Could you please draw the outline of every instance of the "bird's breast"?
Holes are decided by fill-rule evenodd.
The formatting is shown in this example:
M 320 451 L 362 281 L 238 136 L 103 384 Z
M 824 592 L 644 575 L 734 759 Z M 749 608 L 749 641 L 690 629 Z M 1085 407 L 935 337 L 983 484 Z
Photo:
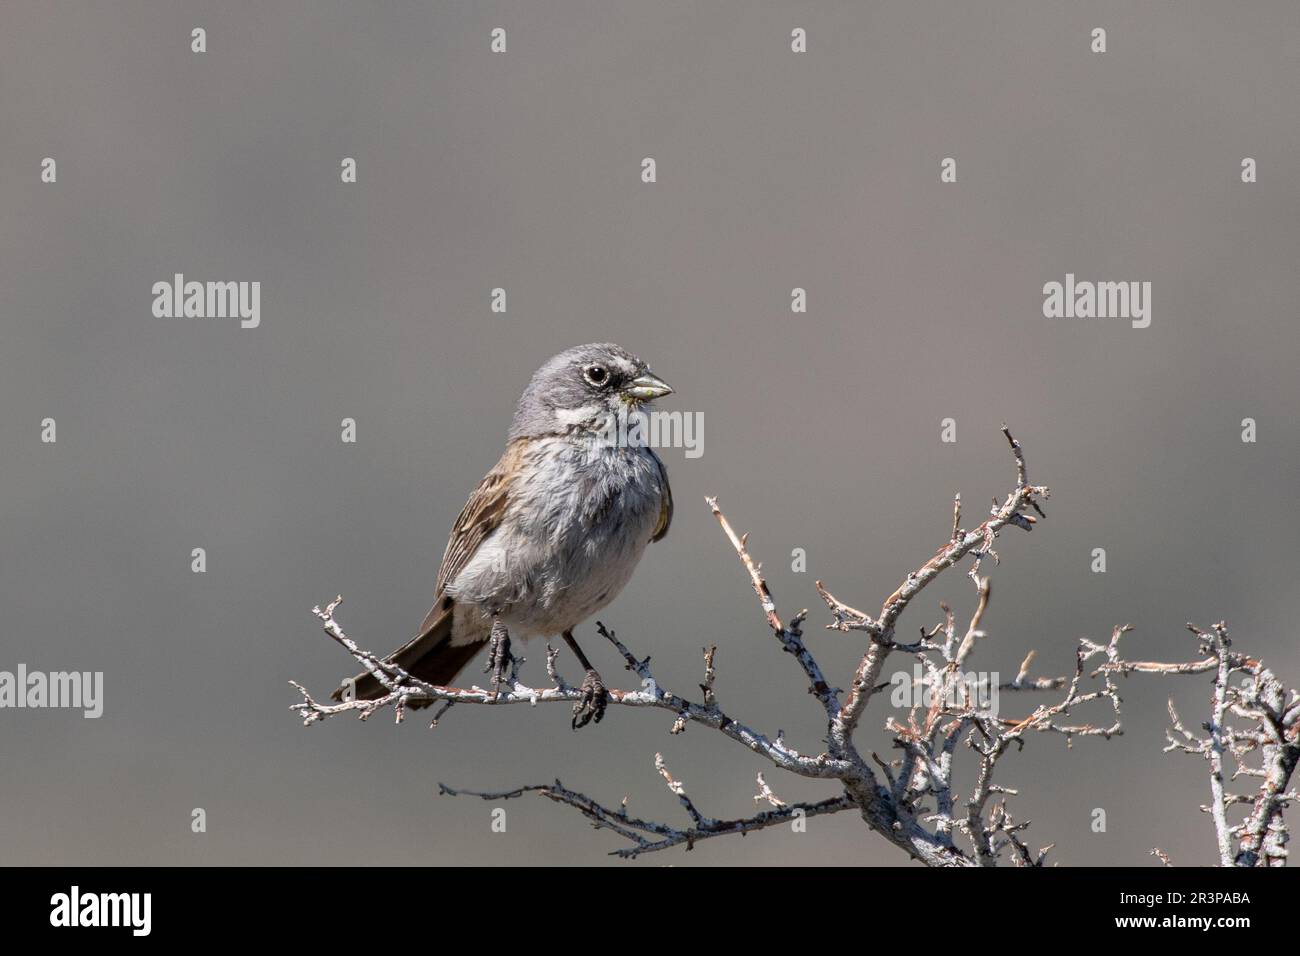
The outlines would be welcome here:
M 498 609 L 515 632 L 551 635 L 567 630 L 608 604 L 626 584 L 656 529 L 667 492 L 658 460 L 649 448 L 608 446 L 599 442 L 558 437 L 536 441 L 522 461 L 522 474 L 501 524 L 483 543 L 453 584 L 456 599 Z

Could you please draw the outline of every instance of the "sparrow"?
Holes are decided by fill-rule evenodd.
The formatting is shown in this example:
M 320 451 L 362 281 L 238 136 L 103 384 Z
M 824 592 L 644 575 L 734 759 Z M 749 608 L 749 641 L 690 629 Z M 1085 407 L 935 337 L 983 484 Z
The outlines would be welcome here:
M 576 346 L 553 357 L 536 371 L 517 404 L 504 454 L 476 487 L 453 526 L 436 578 L 434 603 L 414 637 L 385 658 L 416 678 L 437 686 L 447 686 L 487 643 L 493 644 L 489 662 L 495 688 L 506 682 L 510 637 L 561 636 L 586 672 L 571 723 L 574 729 L 602 720 L 608 697 L 604 682 L 575 640 L 572 629 L 611 602 L 627 584 L 647 545 L 666 536 L 673 516 L 673 500 L 664 463 L 643 440 L 644 429 L 626 426 L 632 414 L 674 391 L 641 360 L 618 345 L 605 343 Z M 362 673 L 343 683 L 332 695 L 334 699 L 375 699 L 387 692 L 370 673 Z M 424 700 L 408 705 L 416 709 L 432 703 Z

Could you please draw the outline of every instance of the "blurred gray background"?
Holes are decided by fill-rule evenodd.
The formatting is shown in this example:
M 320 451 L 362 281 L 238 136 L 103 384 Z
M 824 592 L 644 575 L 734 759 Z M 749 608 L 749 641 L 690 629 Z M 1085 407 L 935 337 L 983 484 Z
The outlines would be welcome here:
M 104 670 L 106 712 L 0 711 L 0 858 L 9 863 L 601 863 L 622 841 L 540 798 L 511 802 L 506 835 L 489 832 L 490 804 L 435 796 L 437 781 L 486 789 L 554 779 L 651 816 L 683 818 L 652 766 L 657 749 L 707 814 L 751 813 L 757 757 L 700 727 L 672 738 L 668 715 L 613 708 L 603 725 L 572 734 L 566 707 L 453 709 L 439 726 L 339 719 L 305 730 L 289 711 L 292 677 L 323 694 L 354 667 L 309 612 L 341 590 L 340 621 L 361 644 L 384 653 L 409 636 L 427 609 L 446 534 L 470 489 L 498 457 L 515 400 L 534 367 L 563 346 L 612 339 L 638 352 L 679 390 L 664 406 L 704 413 L 704 457 L 665 452 L 678 506 L 674 528 L 603 617 L 679 691 L 694 692 L 703 644 L 717 643 L 720 702 L 753 725 L 815 750 L 823 726 L 793 662 L 775 648 L 739 565 L 702 501 L 713 493 L 764 563 L 782 615 L 810 606 L 809 644 L 842 684 L 862 648 L 856 637 L 829 632 L 812 581 L 869 610 L 946 539 L 953 491 L 975 517 L 1013 481 L 1001 421 L 1025 443 L 1032 480 L 1052 486 L 1047 518 L 1033 534 L 1004 533 L 978 667 L 1011 675 L 1031 647 L 1039 674 L 1069 669 L 1076 640 L 1132 621 L 1131 655 L 1183 660 L 1196 654 L 1183 622 L 1227 619 L 1239 643 L 1300 684 L 1294 627 L 1297 521 L 1296 249 L 1300 233 L 1300 10 L 1294 3 L 331 3 L 6 3 L 0 18 L 0 445 L 3 451 L 0 668 Z M 1183 865 L 1213 861 L 1204 764 L 1161 752 L 1169 693 L 1192 723 L 1206 713 L 1207 681 L 1134 678 L 1125 683 L 1125 735 L 1110 742 L 1039 737 L 1003 767 L 1034 846 L 1055 842 L 1061 863 L 1151 865 L 1154 844 Z M 900 854 L 847 815 L 647 858 L 633 865 L 902 863 Z M 262 323 L 153 317 L 151 286 L 178 271 L 193 279 L 262 281 Z M 1065 277 L 1153 282 L 1153 322 L 1044 319 L 1041 286 Z M 953 572 L 914 603 L 902 630 L 936 623 L 940 598 L 969 614 L 974 588 Z M 785 799 L 827 797 L 832 787 L 767 773 Z M 589 625 L 580 630 L 608 678 L 631 681 Z M 1259 183 L 1240 183 L 1241 157 L 1258 159 Z M 543 647 L 531 644 L 526 674 L 541 681 Z M 792 287 L 808 289 L 809 313 L 790 313 Z M 508 29 L 508 54 L 487 51 L 495 26 Z M 339 182 L 342 157 L 359 160 L 357 184 Z M 339 442 L 341 418 L 358 420 L 358 444 Z M 791 28 L 808 30 L 809 53 L 790 53 Z M 1089 52 L 1092 27 L 1108 29 L 1108 53 Z M 488 311 L 495 286 L 508 289 L 508 314 Z M 1242 418 L 1258 419 L 1259 443 L 1240 442 Z M 39 182 L 44 156 L 58 160 L 58 184 Z M 883 700 L 868 721 L 885 753 Z M 40 443 L 42 418 L 58 420 L 58 444 Z M 644 156 L 658 160 L 658 183 L 639 182 Z M 1089 572 L 1094 547 L 1108 550 L 1108 574 Z M 942 418 L 958 419 L 958 442 L 940 443 Z M 207 29 L 208 53 L 190 52 L 192 27 Z M 208 573 L 191 573 L 191 548 L 207 549 Z M 946 156 L 958 160 L 958 183 L 938 181 Z M 193 807 L 207 810 L 208 833 L 190 833 Z M 807 549 L 808 573 L 790 572 L 794 547 Z M 1107 810 L 1107 833 L 1090 832 L 1092 808 Z

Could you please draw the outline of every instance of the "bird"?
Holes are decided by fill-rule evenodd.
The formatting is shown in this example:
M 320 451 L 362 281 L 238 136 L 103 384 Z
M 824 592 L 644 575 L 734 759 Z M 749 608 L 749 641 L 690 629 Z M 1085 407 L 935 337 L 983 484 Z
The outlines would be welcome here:
M 648 544 L 664 539 L 672 522 L 673 500 L 665 465 L 645 439 L 646 428 L 626 427 L 674 390 L 633 353 L 611 342 L 572 347 L 552 357 L 535 372 L 518 402 L 503 455 L 475 488 L 453 526 L 436 577 L 433 605 L 414 636 L 384 660 L 432 686 L 448 686 L 485 645 L 493 645 L 488 665 L 498 694 L 511 664 L 510 637 L 561 636 L 585 671 L 571 723 L 575 730 L 603 718 L 608 699 L 607 686 L 573 637 L 575 627 L 613 601 L 629 581 Z M 372 700 L 388 692 L 368 671 L 346 681 L 332 694 L 334 700 Z M 411 701 L 410 708 L 426 707 L 433 701 Z

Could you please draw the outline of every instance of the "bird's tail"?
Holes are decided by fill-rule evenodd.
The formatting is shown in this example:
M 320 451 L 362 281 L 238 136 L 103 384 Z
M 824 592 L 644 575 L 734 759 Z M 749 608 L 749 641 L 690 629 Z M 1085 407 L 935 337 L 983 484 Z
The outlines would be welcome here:
M 387 657 L 386 661 L 398 665 L 414 677 L 434 685 L 443 686 L 449 684 L 473 658 L 487 641 L 480 641 L 455 645 L 451 644 L 454 603 L 450 598 L 443 598 L 430 611 L 417 635 Z M 340 701 L 346 698 L 365 700 L 375 699 L 386 693 L 384 688 L 369 672 L 362 672 L 343 684 L 330 695 L 333 700 Z M 431 701 L 414 701 L 406 705 L 413 710 L 431 705 Z

